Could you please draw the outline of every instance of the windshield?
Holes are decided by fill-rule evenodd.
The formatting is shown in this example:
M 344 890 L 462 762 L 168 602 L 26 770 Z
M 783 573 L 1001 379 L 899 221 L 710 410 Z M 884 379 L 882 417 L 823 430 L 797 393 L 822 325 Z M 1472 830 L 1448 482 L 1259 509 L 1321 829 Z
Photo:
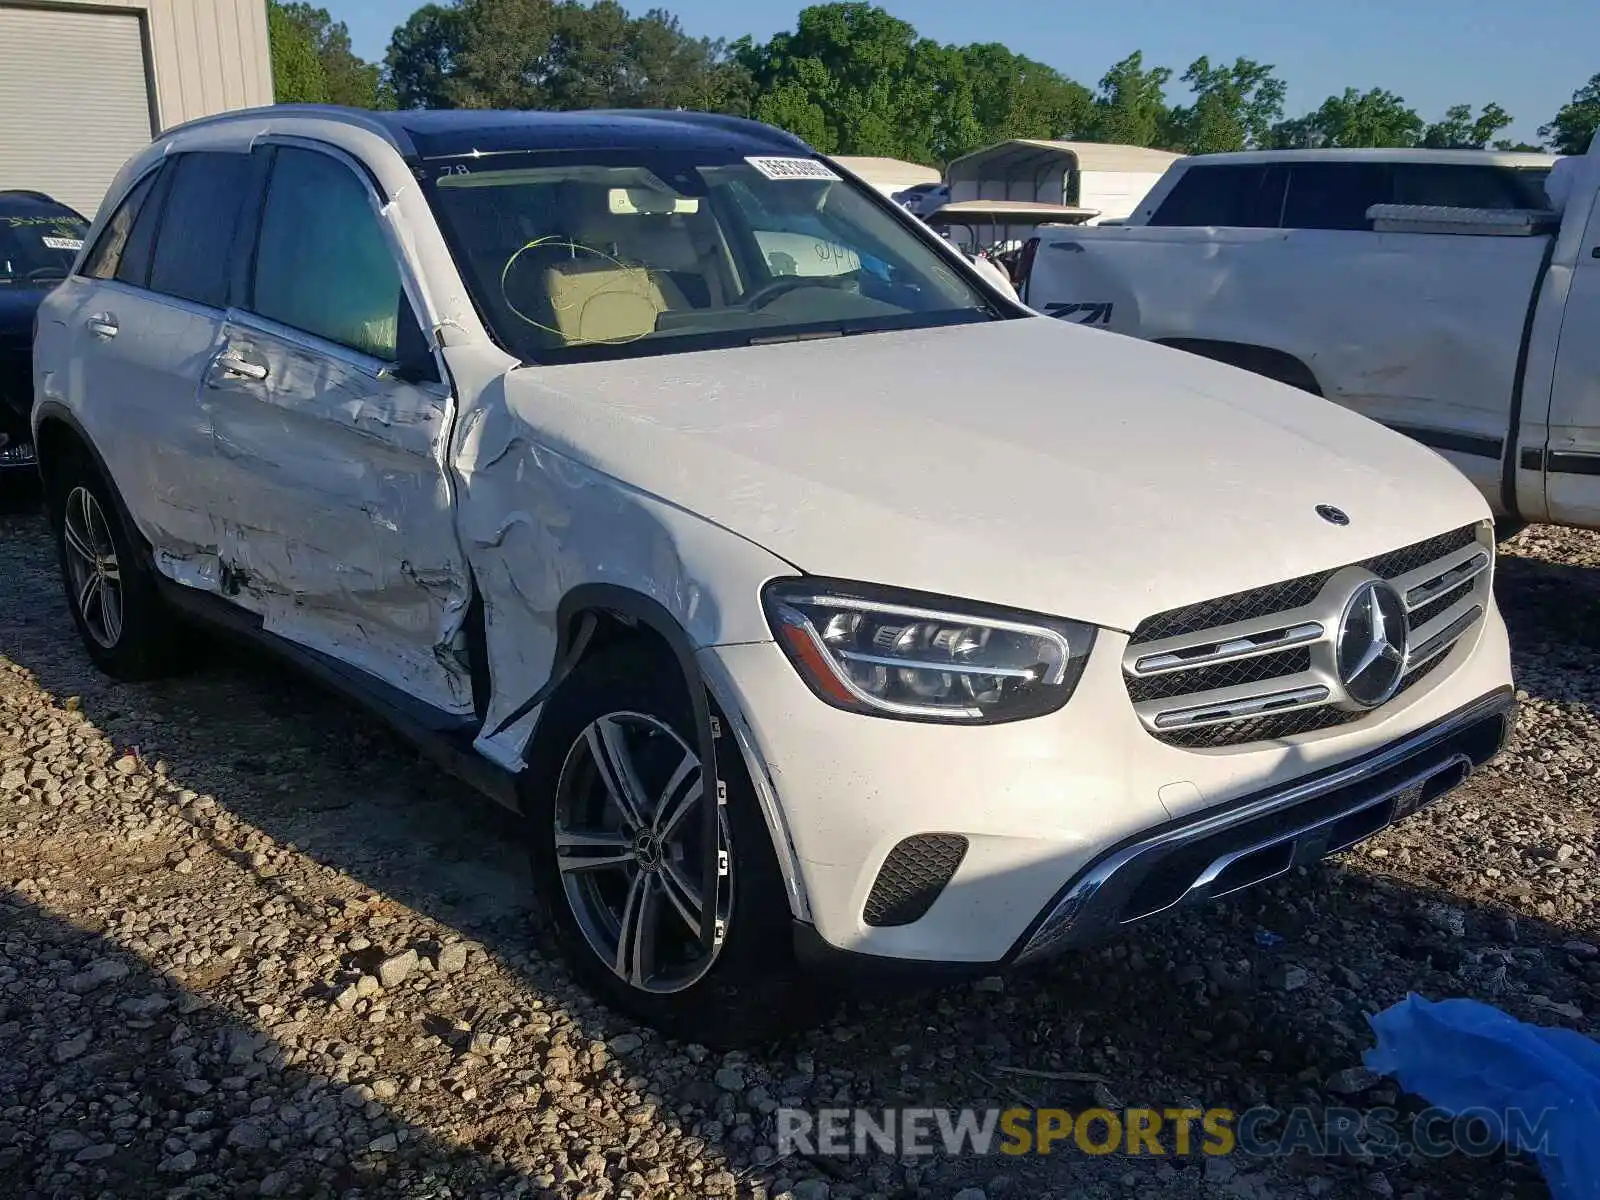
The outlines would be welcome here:
M 71 269 L 87 231 L 87 224 L 71 214 L 45 216 L 0 216 L 0 286 L 27 286 L 51 283 L 65 279 Z
M 997 315 L 989 299 L 890 213 L 817 160 L 806 158 L 735 158 L 713 152 L 644 153 L 530 152 L 428 165 L 427 191 L 476 302 L 499 342 L 526 362 L 554 362 L 644 355 L 987 320 Z

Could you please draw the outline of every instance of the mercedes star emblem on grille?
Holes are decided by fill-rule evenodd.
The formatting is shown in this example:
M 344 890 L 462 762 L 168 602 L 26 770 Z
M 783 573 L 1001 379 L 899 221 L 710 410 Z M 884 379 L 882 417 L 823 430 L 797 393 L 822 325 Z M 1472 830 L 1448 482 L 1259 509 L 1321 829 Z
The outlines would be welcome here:
M 1358 586 L 1347 603 L 1339 627 L 1337 646 L 1337 671 L 1348 698 L 1362 707 L 1377 707 L 1392 698 L 1398 689 L 1404 673 L 1408 634 L 1405 605 L 1399 593 L 1384 580 L 1372 579 Z
M 1337 526 L 1347 526 L 1351 519 L 1343 510 L 1331 505 L 1322 504 L 1316 506 L 1315 510 L 1318 515 L 1328 522 Z

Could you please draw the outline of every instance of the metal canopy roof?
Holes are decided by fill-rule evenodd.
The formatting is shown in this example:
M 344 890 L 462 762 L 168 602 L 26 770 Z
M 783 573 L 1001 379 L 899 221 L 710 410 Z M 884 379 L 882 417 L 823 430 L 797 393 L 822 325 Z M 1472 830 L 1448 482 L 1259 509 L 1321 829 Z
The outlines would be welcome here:
M 1004 224 L 1045 223 L 1081 223 L 1099 215 L 1099 210 L 1091 208 L 1035 202 L 1010 200 L 973 200 L 945 204 L 924 218 L 929 225 L 995 222 Z
M 1037 139 L 1015 139 L 977 151 L 952 161 L 947 168 L 946 178 L 953 183 L 1006 178 L 1036 178 L 1052 170 L 1066 171 L 1075 168 L 1081 171 L 1161 173 L 1182 154 L 1128 145 Z

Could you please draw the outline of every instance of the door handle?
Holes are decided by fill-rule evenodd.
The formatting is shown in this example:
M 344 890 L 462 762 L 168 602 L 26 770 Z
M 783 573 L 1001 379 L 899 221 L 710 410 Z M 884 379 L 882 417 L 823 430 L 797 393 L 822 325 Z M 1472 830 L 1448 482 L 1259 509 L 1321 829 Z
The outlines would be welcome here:
M 119 331 L 119 327 L 114 317 L 108 314 L 98 314 L 88 318 L 85 323 L 88 330 L 96 336 L 103 339 L 115 338 Z
M 1596 245 L 1591 252 L 1591 258 L 1600 259 L 1600 245 Z
M 216 364 L 228 377 L 248 379 L 254 381 L 263 381 L 268 378 L 269 368 L 264 364 L 250 361 L 232 353 L 225 353 L 216 359 Z

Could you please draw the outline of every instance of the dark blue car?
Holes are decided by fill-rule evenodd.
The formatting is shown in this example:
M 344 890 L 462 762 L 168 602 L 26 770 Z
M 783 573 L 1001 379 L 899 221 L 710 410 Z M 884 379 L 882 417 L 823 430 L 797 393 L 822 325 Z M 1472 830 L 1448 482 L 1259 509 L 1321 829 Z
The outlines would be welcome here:
M 31 358 L 35 314 L 43 297 L 69 273 L 89 226 L 83 215 L 41 193 L 28 191 L 0 191 L 0 486 L 17 474 L 31 475 L 36 469 L 29 418 L 33 400 Z

